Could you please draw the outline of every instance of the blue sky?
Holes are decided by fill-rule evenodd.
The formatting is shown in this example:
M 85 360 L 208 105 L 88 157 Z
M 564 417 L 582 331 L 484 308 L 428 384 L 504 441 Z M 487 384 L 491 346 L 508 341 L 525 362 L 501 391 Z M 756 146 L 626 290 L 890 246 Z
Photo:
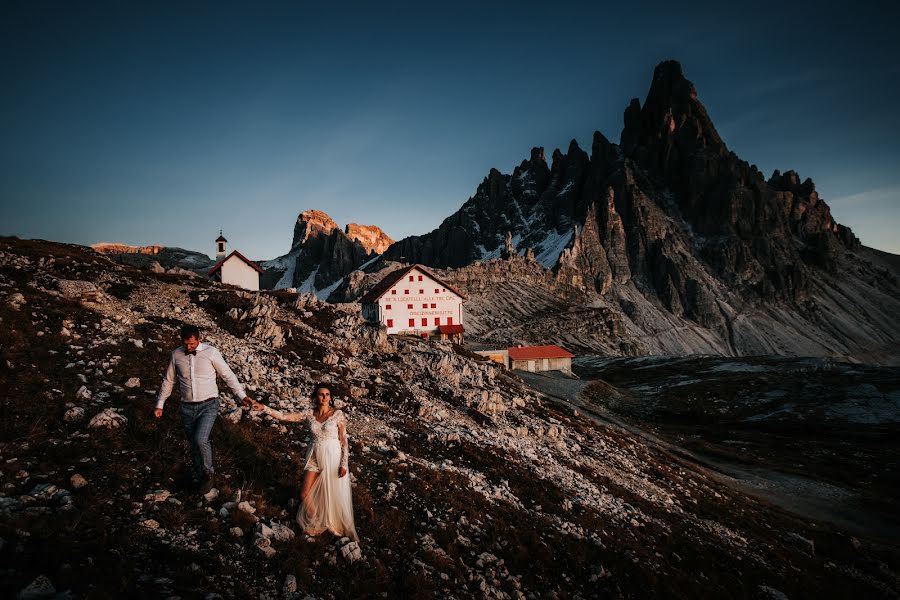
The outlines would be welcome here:
M 469 197 L 492 166 L 507 173 L 537 146 L 566 148 L 572 137 L 587 149 L 594 129 L 618 142 L 624 109 L 631 97 L 644 99 L 655 64 L 669 58 L 680 60 L 729 148 L 764 171 L 793 169 L 812 178 L 838 221 L 851 227 L 866 245 L 900 254 L 900 110 L 900 42 L 893 32 L 900 10 L 871 4 L 775 4 L 736 9 L 724 4 L 603 6 L 599 3 L 457 3 L 441 7 L 386 2 L 325 8 L 323 3 L 137 3 L 6 1 L 0 7 L 0 233 L 88 244 L 101 241 L 179 246 L 211 253 L 220 227 L 234 247 L 259 260 L 287 252 L 298 212 L 313 208 L 326 211 L 339 223 L 377 224 L 395 239 L 432 230 Z

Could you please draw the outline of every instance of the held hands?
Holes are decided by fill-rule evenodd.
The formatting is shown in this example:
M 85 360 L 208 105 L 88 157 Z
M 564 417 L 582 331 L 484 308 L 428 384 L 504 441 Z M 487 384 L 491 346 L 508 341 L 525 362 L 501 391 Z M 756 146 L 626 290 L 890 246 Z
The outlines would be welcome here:
M 256 402 L 250 395 L 244 397 L 241 401 L 241 402 L 244 407 L 249 407 L 254 404 L 256 404 Z
M 340 467 L 338 472 L 339 476 L 339 478 L 341 478 L 347 475 L 347 469 L 343 467 Z

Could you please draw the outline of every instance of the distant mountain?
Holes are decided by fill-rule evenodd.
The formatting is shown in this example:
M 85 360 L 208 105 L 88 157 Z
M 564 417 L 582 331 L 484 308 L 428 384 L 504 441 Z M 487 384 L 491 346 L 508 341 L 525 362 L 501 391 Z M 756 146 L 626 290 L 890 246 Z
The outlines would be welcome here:
M 181 269 L 205 276 L 207 272 L 215 263 L 208 255 L 198 252 L 175 247 L 169 247 L 156 245 L 142 246 L 134 246 L 118 243 L 98 243 L 91 246 L 94 251 L 108 256 L 117 262 L 143 268 L 165 269 L 163 270 Z
M 304 292 L 313 292 L 325 299 L 341 282 L 343 277 L 377 256 L 394 242 L 378 226 L 349 223 L 343 231 L 325 212 L 314 210 L 301 212 L 296 222 L 290 252 L 275 259 L 259 263 L 265 272 L 261 280 L 262 287 L 279 289 L 292 287 Z
M 861 245 L 850 229 L 835 222 L 812 181 L 792 171 L 774 173 L 769 178 L 727 148 L 678 62 L 666 61 L 657 66 L 644 104 L 634 98 L 624 112 L 624 127 L 617 145 L 595 131 L 589 155 L 573 140 L 565 153 L 555 149 L 549 166 L 539 146 L 509 175 L 492 169 L 469 200 L 432 232 L 400 240 L 385 251 L 384 258 L 443 268 L 461 268 L 488 259 L 525 253 L 527 264 L 551 270 L 556 282 L 572 290 L 561 307 L 531 311 L 517 276 L 495 277 L 493 287 L 471 295 L 469 305 L 475 312 L 486 308 L 483 303 L 510 301 L 516 304 L 517 323 L 509 323 L 509 306 L 499 305 L 495 319 L 487 312 L 473 320 L 480 335 L 504 342 L 554 339 L 588 350 L 618 353 L 805 353 L 821 355 L 878 357 L 883 353 L 894 355 L 900 339 L 900 297 L 894 259 Z M 585 314 L 571 322 L 568 311 L 592 308 L 606 312 L 602 322 L 615 324 L 585 332 Z M 529 273 L 524 279 L 532 283 L 545 277 Z M 530 318 L 540 318 L 542 327 L 531 327 Z

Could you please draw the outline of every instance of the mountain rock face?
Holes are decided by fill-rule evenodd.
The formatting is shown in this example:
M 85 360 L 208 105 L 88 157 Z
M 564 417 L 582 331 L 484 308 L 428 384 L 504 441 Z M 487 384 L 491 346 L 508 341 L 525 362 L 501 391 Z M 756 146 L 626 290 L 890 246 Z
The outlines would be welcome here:
M 156 245 L 142 246 L 133 246 L 116 243 L 100 243 L 90 246 L 94 251 L 107 256 L 116 262 L 142 268 L 149 268 L 161 272 L 165 271 L 174 272 L 189 271 L 195 274 L 205 276 L 207 272 L 215 263 L 208 255 L 198 252 L 175 247 L 169 247 Z
M 350 224 L 343 231 L 325 212 L 314 210 L 301 212 L 296 221 L 290 253 L 261 264 L 265 271 L 260 284 L 265 288 L 297 288 L 301 291 L 317 293 L 325 297 L 341 282 L 342 278 L 376 255 L 393 242 L 378 226 Z
M 386 259 L 457 268 L 482 260 L 524 253 L 566 285 L 584 292 L 592 300 L 579 304 L 614 311 L 632 334 L 618 350 L 601 331 L 591 341 L 579 334 L 575 346 L 615 352 L 708 352 L 729 354 L 793 352 L 849 356 L 873 347 L 889 348 L 899 340 L 900 291 L 895 273 L 879 255 L 861 245 L 850 229 L 835 222 L 811 181 L 792 171 L 776 172 L 769 178 L 727 149 L 679 63 L 670 60 L 657 66 L 644 105 L 634 98 L 625 111 L 623 132 L 617 145 L 595 131 L 589 155 L 573 140 L 565 153 L 555 149 L 548 167 L 543 148 L 537 148 L 509 176 L 492 169 L 471 198 L 433 232 L 400 240 L 385 252 Z M 568 337 L 566 315 L 557 313 L 539 339 Z M 503 323 L 476 318 L 486 335 Z M 515 279 L 499 279 L 498 287 L 516 286 Z M 520 332 L 528 339 L 536 330 L 530 326 Z M 509 331 L 507 342 L 522 340 Z
M 348 238 L 361 244 L 368 250 L 377 254 L 383 253 L 394 241 L 377 226 L 373 225 L 361 225 L 354 223 L 350 223 L 346 225 L 344 232 Z

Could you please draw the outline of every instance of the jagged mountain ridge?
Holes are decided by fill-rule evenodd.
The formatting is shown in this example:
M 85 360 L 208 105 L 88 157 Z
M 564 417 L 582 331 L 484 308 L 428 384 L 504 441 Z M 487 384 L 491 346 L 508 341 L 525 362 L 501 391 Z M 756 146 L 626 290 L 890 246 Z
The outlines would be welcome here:
M 595 131 L 590 156 L 573 139 L 566 153 L 555 150 L 549 167 L 539 147 L 508 176 L 493 168 L 472 197 L 433 232 L 400 240 L 385 252 L 386 259 L 404 258 L 430 266 L 458 268 L 511 253 L 503 248 L 506 236 L 513 252 L 527 252 L 541 265 L 552 269 L 559 281 L 584 292 L 594 300 L 571 303 L 570 310 L 601 306 L 614 312 L 632 334 L 617 350 L 613 333 L 598 330 L 591 343 L 581 334 L 575 346 L 609 352 L 807 353 L 872 358 L 871 348 L 890 349 L 900 337 L 896 322 L 900 307 L 896 273 L 883 255 L 861 245 L 850 229 L 836 223 L 809 178 L 802 182 L 797 172 L 776 172 L 769 178 L 727 149 L 679 63 L 670 61 L 658 64 L 644 105 L 635 99 L 627 106 L 619 145 Z M 583 328 L 583 322 L 569 323 L 568 314 L 549 315 L 541 311 L 541 339 L 570 337 L 570 327 Z M 470 307 L 501 300 L 501 290 L 519 283 L 500 277 L 483 297 L 470 293 Z M 482 335 L 508 326 L 502 306 L 496 318 L 476 318 L 474 331 Z M 511 342 L 535 335 L 527 309 L 521 312 L 518 334 L 509 330 L 499 337 Z
M 300 213 L 296 222 L 290 251 L 282 256 L 260 264 L 266 270 L 261 280 L 261 287 L 270 289 L 297 288 L 301 291 L 317 293 L 326 299 L 344 277 L 386 249 L 394 241 L 377 226 L 350 223 L 343 230 L 326 213 L 316 210 L 309 210 Z

